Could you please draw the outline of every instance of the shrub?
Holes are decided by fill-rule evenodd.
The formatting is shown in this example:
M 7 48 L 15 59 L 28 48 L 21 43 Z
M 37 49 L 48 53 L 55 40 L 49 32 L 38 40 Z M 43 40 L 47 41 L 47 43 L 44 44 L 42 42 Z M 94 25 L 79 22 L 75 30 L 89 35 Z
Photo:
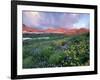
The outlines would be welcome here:
M 41 50 L 41 56 L 45 58 L 46 59 L 50 58 L 49 57 L 53 52 L 53 47 L 49 46 L 44 48 Z
M 31 68 L 34 63 L 34 61 L 32 57 L 33 56 L 30 56 L 26 58 L 23 60 L 23 67 L 26 68 Z
M 58 53 L 60 52 L 56 53 L 55 53 L 50 56 L 48 61 L 50 64 L 54 64 L 58 65 L 61 64 L 62 60 L 64 59 L 65 55 L 64 53 Z

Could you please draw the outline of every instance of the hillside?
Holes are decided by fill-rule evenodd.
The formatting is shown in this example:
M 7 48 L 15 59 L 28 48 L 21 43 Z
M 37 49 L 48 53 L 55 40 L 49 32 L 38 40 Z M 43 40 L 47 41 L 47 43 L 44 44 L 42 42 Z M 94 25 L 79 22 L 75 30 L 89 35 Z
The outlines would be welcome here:
M 33 33 L 36 34 L 40 34 L 51 33 L 62 34 L 71 35 L 75 35 L 79 34 L 88 33 L 89 31 L 90 30 L 85 28 L 75 29 L 73 28 L 69 29 L 61 28 L 53 29 L 55 28 L 50 28 L 42 30 L 30 27 L 27 26 L 23 24 L 23 32 L 22 30 L 23 34 L 27 34 L 25 33 L 29 34 Z
M 75 36 L 67 36 L 69 37 L 63 36 L 63 38 L 60 38 L 58 34 L 58 37 L 57 35 L 53 35 L 48 39 L 40 39 L 36 38 L 39 36 L 34 36 L 35 40 L 34 39 L 30 40 L 23 41 L 23 68 L 30 68 L 28 69 L 33 68 L 38 68 L 55 67 L 60 67 L 77 66 L 89 66 L 89 38 L 89 34 L 85 33 L 87 34 L 83 34 Z M 56 38 L 57 37 L 59 38 Z

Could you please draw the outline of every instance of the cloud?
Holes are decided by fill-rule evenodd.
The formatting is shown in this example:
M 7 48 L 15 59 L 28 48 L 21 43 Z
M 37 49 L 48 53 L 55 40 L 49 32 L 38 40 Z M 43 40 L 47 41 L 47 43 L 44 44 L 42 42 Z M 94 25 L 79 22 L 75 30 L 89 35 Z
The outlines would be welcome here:
M 40 17 L 40 14 L 37 12 L 28 11 L 24 11 L 23 13 L 22 11 L 22 18 L 23 24 L 27 24 L 26 25 L 31 27 L 32 26 L 36 26 L 34 27 L 38 26 L 38 21 Z
M 75 24 L 74 22 L 73 27 L 78 28 L 84 27 L 85 28 L 89 28 L 90 26 L 90 15 L 88 14 L 81 14 L 79 19 Z
M 56 13 L 50 12 L 40 12 L 40 15 L 41 17 L 38 24 L 41 24 L 39 25 L 43 27 L 43 25 L 46 29 L 46 27 L 49 28 L 47 27 L 52 27 L 56 28 L 61 27 L 67 28 L 72 27 L 74 23 L 78 21 L 79 17 L 79 14 L 66 13 L 62 13 L 54 12 Z
M 80 14 L 76 13 L 78 14 L 74 13 L 68 13 L 54 12 L 31 12 L 33 11 L 29 12 L 30 11 L 26 12 L 23 12 L 23 24 L 25 24 L 31 27 L 33 27 L 41 29 L 46 29 L 50 27 L 55 28 L 64 27 L 62 28 L 67 28 L 78 27 L 82 25 L 87 26 L 85 25 L 89 25 L 89 15 L 84 13 L 85 14 L 82 14 L 78 13 Z

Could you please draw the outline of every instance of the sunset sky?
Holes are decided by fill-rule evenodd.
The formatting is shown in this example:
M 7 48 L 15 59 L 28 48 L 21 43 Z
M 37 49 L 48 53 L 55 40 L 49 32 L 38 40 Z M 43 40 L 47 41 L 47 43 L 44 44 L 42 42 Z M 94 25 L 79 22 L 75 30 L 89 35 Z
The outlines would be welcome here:
M 56 28 L 89 28 L 90 24 L 90 15 L 86 13 L 69 13 L 65 12 L 67 13 L 55 12 L 41 12 L 27 11 L 23 11 L 22 14 L 22 23 L 26 25 L 27 26 L 32 27 L 37 29 L 41 29 Z

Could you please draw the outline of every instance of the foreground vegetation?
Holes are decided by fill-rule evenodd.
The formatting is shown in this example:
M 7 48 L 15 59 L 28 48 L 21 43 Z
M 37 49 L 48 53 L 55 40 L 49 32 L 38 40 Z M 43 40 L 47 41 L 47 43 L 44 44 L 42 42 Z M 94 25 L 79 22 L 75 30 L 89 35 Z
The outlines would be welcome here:
M 53 36 L 50 35 L 50 39 L 46 40 L 45 39 L 41 39 L 33 40 L 35 39 L 23 41 L 23 68 L 36 68 L 53 67 L 59 67 L 76 66 L 85 66 L 89 65 L 89 33 L 85 33 L 87 34 L 83 34 L 75 36 L 67 36 L 61 35 L 63 36 L 55 35 L 57 36 L 53 35 L 55 36 L 51 35 Z

